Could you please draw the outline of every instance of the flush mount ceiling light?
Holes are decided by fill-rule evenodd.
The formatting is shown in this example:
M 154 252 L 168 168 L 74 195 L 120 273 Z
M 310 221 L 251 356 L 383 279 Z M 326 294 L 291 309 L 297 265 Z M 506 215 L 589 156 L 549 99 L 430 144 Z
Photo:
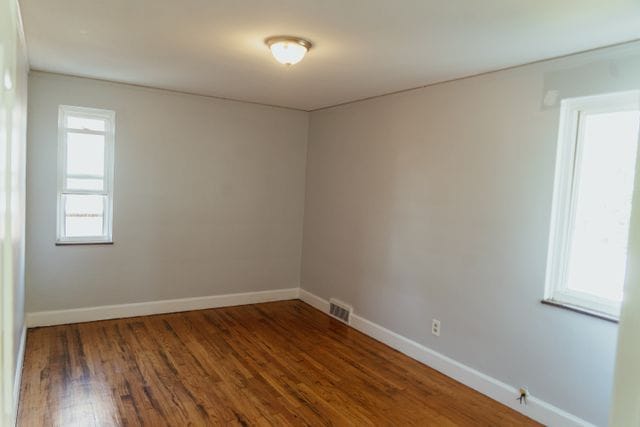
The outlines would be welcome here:
M 279 62 L 286 65 L 292 65 L 301 61 L 312 46 L 312 42 L 301 38 L 289 36 L 277 36 L 268 38 L 264 41 L 270 49 L 275 59 Z

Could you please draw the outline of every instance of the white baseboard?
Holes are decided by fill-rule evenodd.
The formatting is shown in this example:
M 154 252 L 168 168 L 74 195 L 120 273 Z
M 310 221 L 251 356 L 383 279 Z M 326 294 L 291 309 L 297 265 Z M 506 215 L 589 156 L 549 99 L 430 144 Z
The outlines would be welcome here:
M 31 312 L 26 314 L 27 327 L 37 327 L 121 318 L 167 313 L 259 303 L 293 299 L 298 298 L 299 288 L 284 289 L 219 295 L 156 301 L 115 305 L 110 305 L 62 310 Z
M 330 307 L 329 301 L 315 295 L 301 288 L 300 287 L 299 294 L 299 299 L 303 301 L 317 309 L 325 313 L 329 313 L 329 305 Z
M 18 344 L 18 355 L 17 353 L 15 372 L 13 388 L 13 421 L 14 426 L 17 419 L 22 375 L 26 343 L 26 337 L 27 329 L 26 325 L 24 325 L 20 336 L 20 340 Z
M 438 371 L 511 408 L 539 422 L 552 427 L 580 427 L 591 426 L 593 425 L 549 403 L 535 397 L 529 398 L 527 405 L 520 405 L 517 401 L 518 389 L 491 377 L 418 343 L 357 315 L 352 313 L 351 320 L 351 326 L 365 334 Z M 307 291 L 300 289 L 299 298 L 320 311 L 328 313 L 329 309 L 329 302 Z

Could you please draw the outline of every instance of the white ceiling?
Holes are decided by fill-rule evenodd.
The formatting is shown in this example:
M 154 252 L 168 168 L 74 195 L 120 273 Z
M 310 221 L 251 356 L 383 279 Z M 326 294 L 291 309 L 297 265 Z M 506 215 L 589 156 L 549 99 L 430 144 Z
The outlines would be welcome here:
M 640 38 L 640 0 L 270 0 L 20 0 L 31 65 L 35 69 L 310 110 L 409 88 Z M 301 63 L 289 68 L 277 63 L 263 43 L 264 37 L 282 34 L 298 35 L 309 39 L 316 45 Z

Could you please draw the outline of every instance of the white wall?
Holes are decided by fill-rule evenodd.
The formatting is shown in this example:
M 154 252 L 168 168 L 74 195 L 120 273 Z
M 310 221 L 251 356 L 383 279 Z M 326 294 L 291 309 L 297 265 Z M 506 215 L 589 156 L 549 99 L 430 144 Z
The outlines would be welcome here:
M 640 45 L 634 44 L 526 66 L 319 111 L 311 113 L 309 132 L 302 274 L 301 287 L 325 299 L 335 297 L 353 305 L 357 314 L 508 384 L 528 386 L 533 395 L 593 423 L 606 425 L 611 395 L 617 328 L 613 323 L 539 303 L 543 297 L 559 110 L 553 90 L 560 98 L 640 88 Z M 441 337 L 430 334 L 431 318 L 442 320 Z
M 24 335 L 24 321 L 25 203 L 25 156 L 27 101 L 27 77 L 28 69 L 24 39 L 17 4 L 14 0 L 0 3 L 0 266 L 0 391 L 0 425 L 13 425 L 17 406 L 17 395 L 22 364 L 21 353 Z
M 27 189 L 27 311 L 51 310 L 297 287 L 300 267 L 308 113 L 303 112 L 38 72 L 30 75 Z M 57 111 L 60 104 L 110 109 L 116 111 L 116 129 L 113 246 L 55 246 Z
M 12 221 L 11 225 L 12 259 L 12 277 L 14 290 L 13 295 L 14 317 L 14 351 L 17 368 L 21 370 L 22 362 L 20 352 L 25 343 L 20 340 L 26 339 L 25 330 L 25 223 L 26 163 L 27 124 L 28 76 L 29 69 L 23 34 L 18 41 L 18 51 L 15 81 L 15 103 L 13 113 L 14 132 L 11 153 L 11 177 L 12 181 L 11 198 L 11 209 Z

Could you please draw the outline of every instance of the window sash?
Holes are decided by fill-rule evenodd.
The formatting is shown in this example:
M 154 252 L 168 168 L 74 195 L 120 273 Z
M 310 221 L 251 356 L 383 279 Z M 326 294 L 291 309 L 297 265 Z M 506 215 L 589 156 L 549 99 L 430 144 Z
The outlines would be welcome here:
M 110 132 L 104 131 L 99 131 L 87 129 L 80 129 L 64 127 L 62 130 L 63 132 L 68 133 L 86 134 L 91 135 L 106 135 Z
M 107 178 L 112 174 L 111 168 L 113 163 L 113 136 L 103 132 L 85 132 L 91 134 L 105 135 L 105 140 L 103 157 L 104 163 L 103 175 L 77 174 L 71 174 L 67 172 L 68 138 L 68 133 L 76 133 L 76 131 L 68 132 L 66 129 L 61 131 L 60 150 L 58 164 L 61 181 L 59 187 L 63 193 L 72 194 L 96 194 L 109 195 L 111 192 L 111 180 Z M 68 178 L 75 179 L 99 179 L 103 180 L 103 190 L 81 190 L 68 187 Z
M 578 189 L 582 163 L 581 158 L 584 147 L 584 119 L 587 115 L 640 110 L 640 91 L 627 92 L 566 100 L 562 101 L 556 163 L 554 190 L 551 221 L 545 290 L 545 299 L 577 306 L 603 313 L 615 317 L 619 316 L 621 302 L 568 288 L 568 270 L 571 245 L 575 230 Z
M 57 223 L 57 243 L 99 243 L 112 242 L 113 183 L 114 150 L 115 134 L 115 111 L 61 105 L 59 109 L 58 138 Z M 66 218 L 64 200 L 66 195 L 93 195 L 106 197 L 103 215 L 103 233 L 95 236 L 77 236 L 71 237 L 66 235 Z M 67 161 L 68 137 L 69 133 L 96 135 L 104 136 L 104 175 L 78 174 L 67 174 Z M 105 124 L 105 131 L 71 128 L 66 126 L 68 116 L 103 120 Z M 102 190 L 78 189 L 68 187 L 68 179 L 102 179 Z

